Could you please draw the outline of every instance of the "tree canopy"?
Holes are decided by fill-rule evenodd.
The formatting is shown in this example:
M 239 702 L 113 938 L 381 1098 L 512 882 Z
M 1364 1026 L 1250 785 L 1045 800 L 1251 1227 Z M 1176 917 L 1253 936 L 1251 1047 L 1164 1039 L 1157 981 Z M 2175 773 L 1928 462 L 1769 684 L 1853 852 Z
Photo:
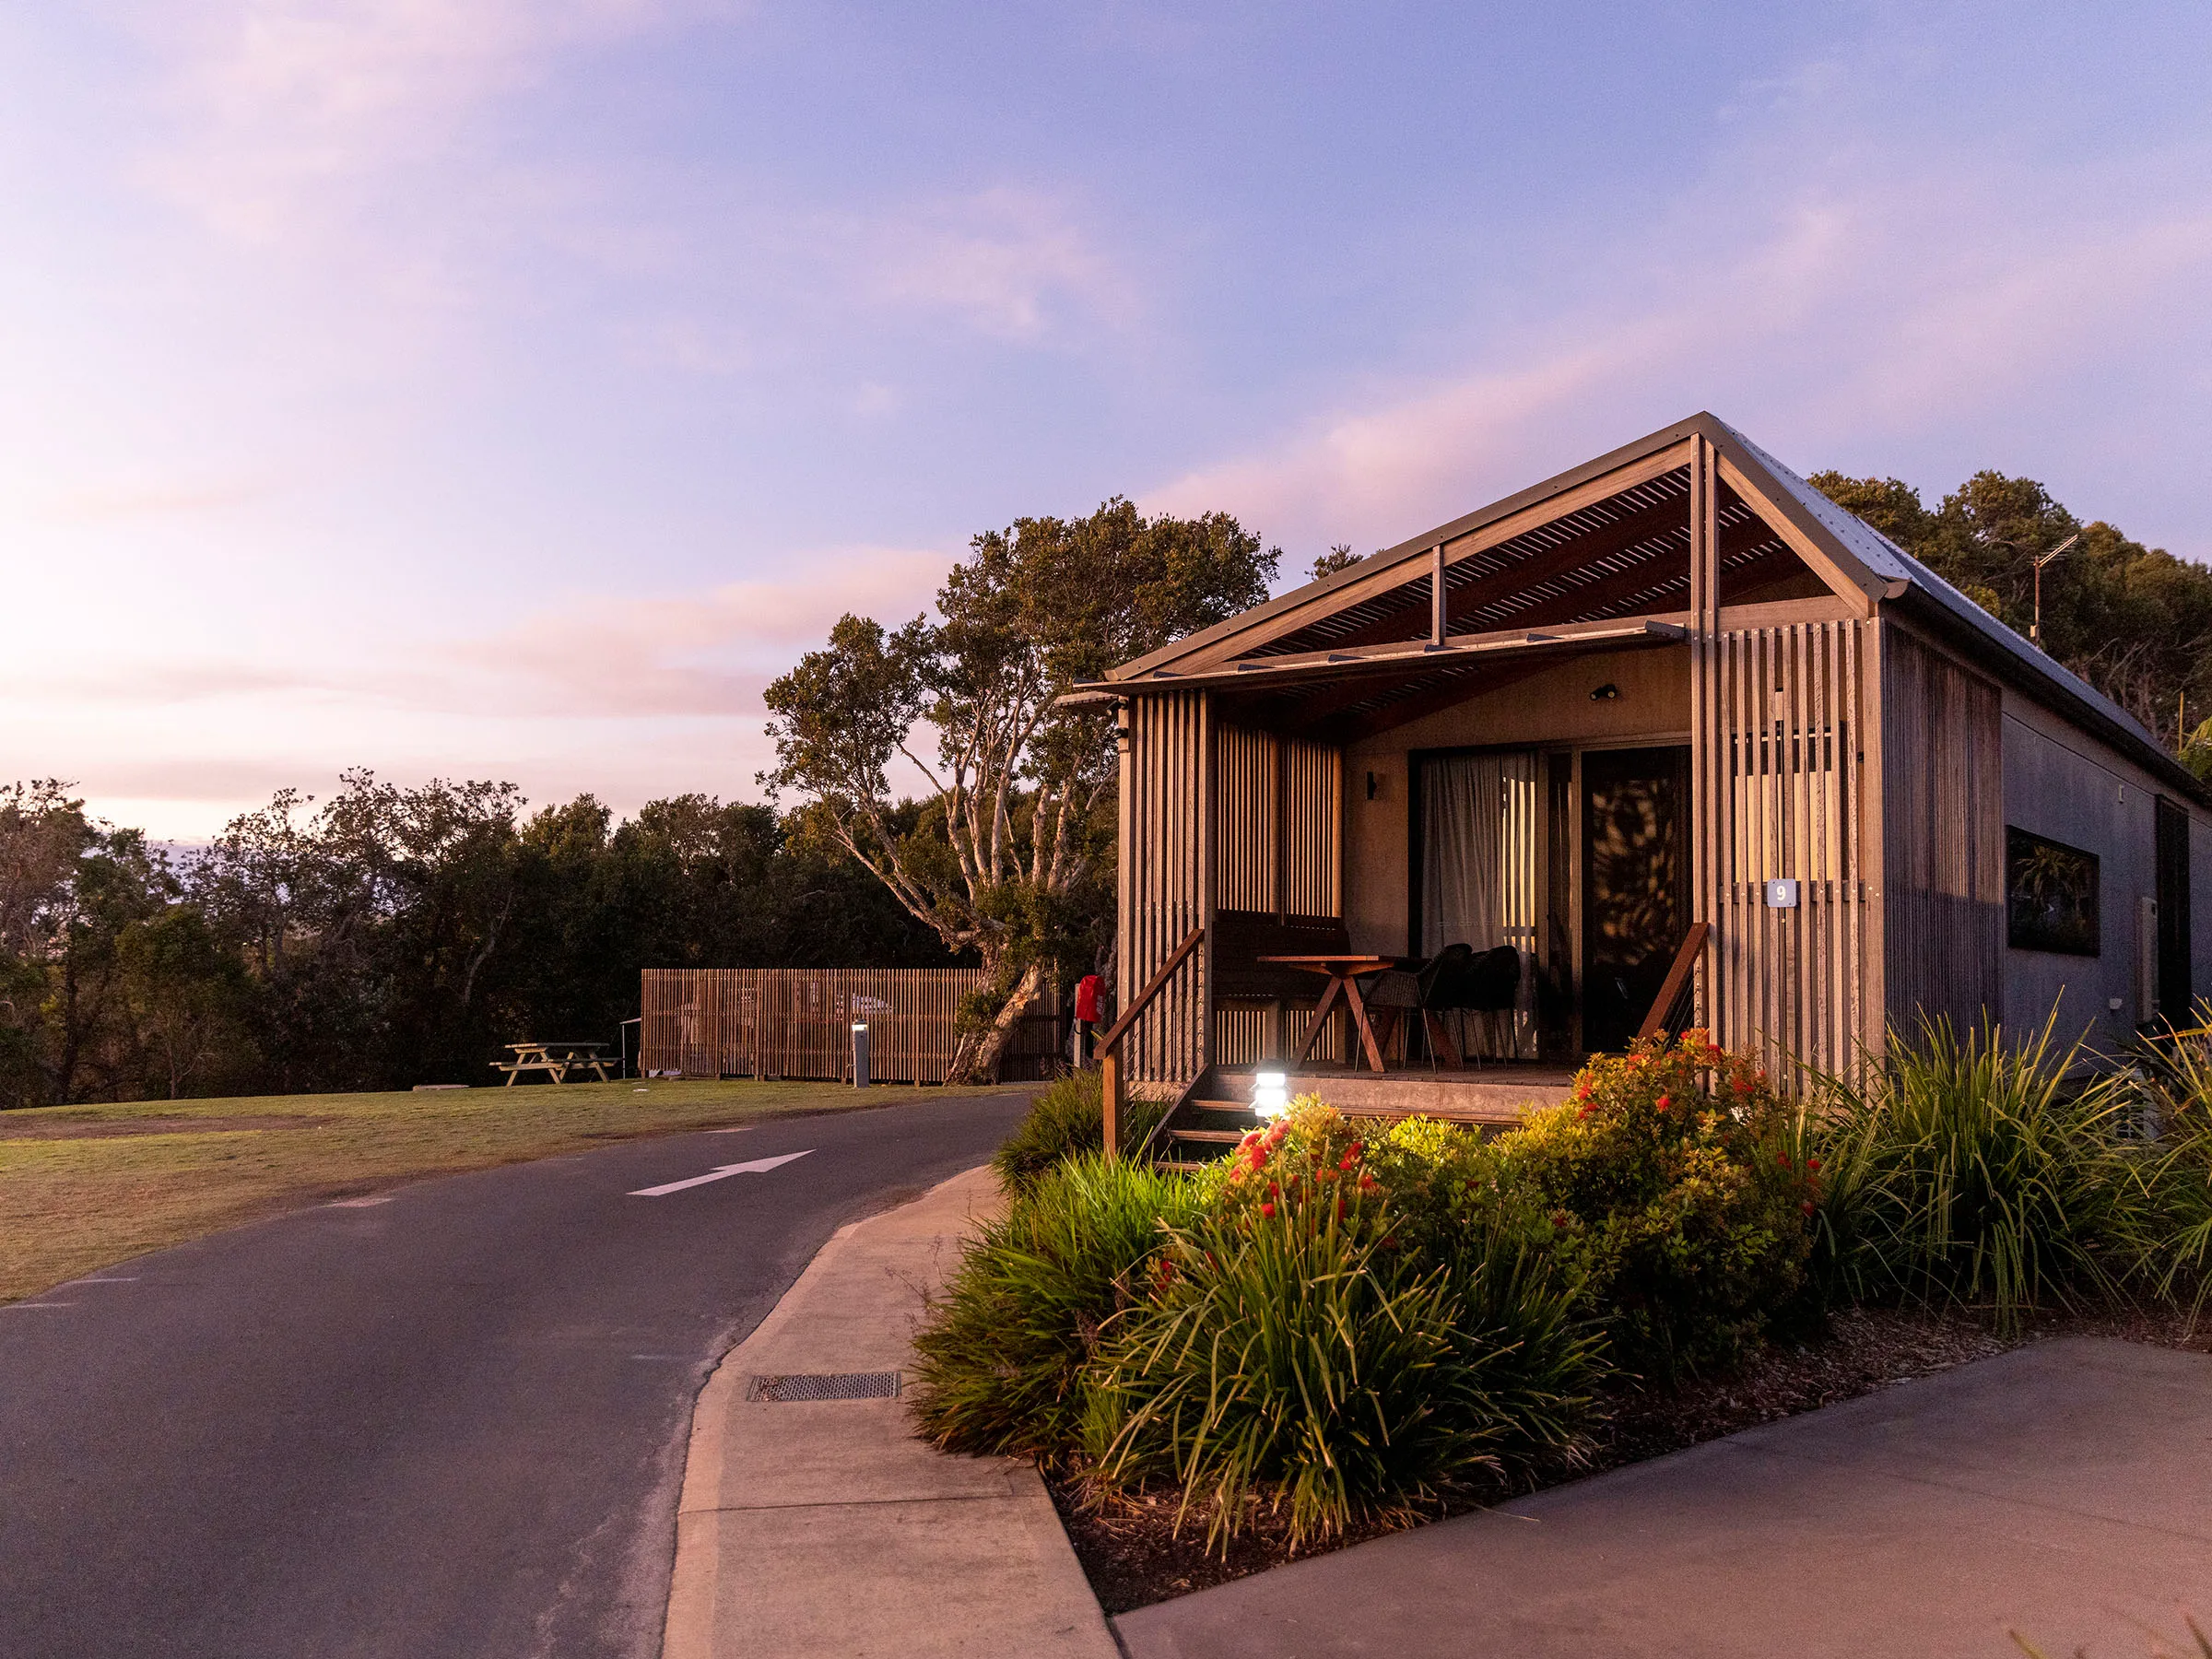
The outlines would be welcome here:
M 875 619 L 845 615 L 825 643 L 767 688 L 777 761 L 759 780 L 770 793 L 799 796 L 806 834 L 860 863 L 951 951 L 973 951 L 992 976 L 992 989 L 959 1065 L 987 1071 L 1015 1016 L 1053 970 L 1089 963 L 1103 948 L 1111 913 L 1112 724 L 1101 709 L 1060 707 L 1057 699 L 1112 666 L 1262 602 L 1280 557 L 1226 513 L 1147 517 L 1118 497 L 1084 519 L 1027 518 L 976 536 L 936 595 L 935 613 L 890 630 Z M 893 771 L 924 805 L 916 823 L 893 822 Z
M 2212 570 L 2134 540 L 2105 521 L 2081 522 L 2036 481 L 1987 470 L 1978 472 L 1930 510 L 1913 487 L 1896 478 L 1855 478 L 1833 470 L 1813 475 L 1813 486 L 1895 541 L 2025 638 L 2033 618 L 2033 559 L 2078 535 L 2080 540 L 2043 569 L 2042 643 L 2051 655 L 2133 713 L 2171 748 L 2187 749 L 2183 703 L 2212 716 Z
M 90 817 L 65 786 L 51 780 L 0 787 L 0 1107 L 105 1100 L 406 1087 L 418 1081 L 485 1081 L 487 1062 L 515 1037 L 606 1039 L 636 1010 L 641 967 L 949 966 L 953 959 L 862 869 L 793 838 L 773 809 L 686 794 L 651 803 L 623 823 L 590 794 L 532 813 L 510 784 L 436 782 L 405 790 L 357 771 L 324 803 L 289 790 L 236 820 L 207 848 L 165 850 Z

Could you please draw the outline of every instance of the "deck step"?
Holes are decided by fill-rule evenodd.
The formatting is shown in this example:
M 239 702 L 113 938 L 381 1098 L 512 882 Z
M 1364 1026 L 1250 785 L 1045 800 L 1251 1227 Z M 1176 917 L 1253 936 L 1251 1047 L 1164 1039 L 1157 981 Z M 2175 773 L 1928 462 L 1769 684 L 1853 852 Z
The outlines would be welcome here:
M 1251 1130 L 1242 1130 L 1170 1126 L 1164 1132 L 1172 1139 L 1216 1144 L 1233 1145 L 1241 1141 Z

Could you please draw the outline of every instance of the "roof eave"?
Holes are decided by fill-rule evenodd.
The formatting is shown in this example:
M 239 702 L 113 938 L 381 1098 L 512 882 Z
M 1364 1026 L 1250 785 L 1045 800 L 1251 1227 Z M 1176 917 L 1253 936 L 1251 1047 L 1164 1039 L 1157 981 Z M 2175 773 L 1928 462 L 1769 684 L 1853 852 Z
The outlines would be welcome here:
M 1366 582 L 1381 572 L 1424 558 L 1439 544 L 1448 544 L 1636 463 L 1694 436 L 1702 436 L 1754 483 L 1799 536 L 1809 541 L 1871 605 L 1884 597 L 1895 582 L 1870 568 L 1825 524 L 1800 504 L 1787 481 L 1771 472 L 1763 450 L 1709 411 L 1700 411 L 1587 462 L 1403 541 L 1325 578 L 1315 581 L 1108 671 L 1109 680 L 1138 678 L 1244 632 L 1257 630 L 1290 611 L 1305 607 L 1335 590 Z
M 1371 577 L 1380 571 L 1426 556 L 1439 543 L 1455 540 L 1495 521 L 1524 510 L 1700 433 L 1718 441 L 1728 429 L 1715 417 L 1701 412 L 1573 468 L 1363 559 L 1357 563 L 1109 670 L 1110 681 L 1138 677 L 1243 631 L 1255 629 L 1288 611 L 1307 605 L 1335 590 Z
M 1909 618 L 1928 627 L 1953 644 L 1971 647 L 1974 663 L 2120 752 L 2160 782 L 2200 806 L 2212 807 L 2212 791 L 2175 758 L 2123 719 L 2098 695 L 2086 696 L 2055 674 L 2037 672 L 2038 665 L 2013 653 L 1991 648 L 1979 628 L 1958 613 L 1938 594 L 1914 582 L 1888 603 Z

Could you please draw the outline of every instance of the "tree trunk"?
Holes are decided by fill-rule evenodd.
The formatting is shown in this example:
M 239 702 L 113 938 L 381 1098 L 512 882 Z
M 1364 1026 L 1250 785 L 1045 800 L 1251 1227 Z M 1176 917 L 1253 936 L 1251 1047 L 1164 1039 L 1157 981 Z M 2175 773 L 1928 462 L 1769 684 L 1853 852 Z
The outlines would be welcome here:
M 983 1034 L 964 1073 L 965 1081 L 995 1081 L 1001 1056 L 1017 1020 L 1025 1013 L 1043 984 L 1045 973 L 1044 964 L 1033 961 L 1024 970 L 1006 1001 Z

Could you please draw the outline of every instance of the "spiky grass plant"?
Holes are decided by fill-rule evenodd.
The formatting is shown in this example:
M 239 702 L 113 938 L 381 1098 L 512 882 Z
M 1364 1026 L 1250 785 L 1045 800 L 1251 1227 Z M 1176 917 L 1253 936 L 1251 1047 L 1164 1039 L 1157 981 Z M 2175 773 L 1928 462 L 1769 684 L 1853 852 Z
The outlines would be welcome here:
M 1451 1493 L 1545 1455 L 1571 1460 L 1590 1407 L 1597 1343 L 1571 1318 L 1571 1297 L 1535 1258 L 1469 1239 L 1465 1260 L 1440 1259 L 1406 1248 L 1373 1218 L 1327 1202 L 1281 1207 L 1181 1233 L 1159 1265 L 1154 1297 L 1117 1318 L 1094 1368 L 1086 1437 L 1099 1483 L 1112 1489 L 1165 1476 L 1182 1487 L 1178 1525 L 1196 1508 L 1206 1518 L 1209 1547 L 1223 1546 L 1263 1512 L 1285 1521 L 1294 1547 L 1368 1522 L 1409 1523 Z
M 919 1433 L 947 1450 L 978 1453 L 1063 1454 L 1077 1439 L 1081 1404 L 1078 1374 L 1095 1347 L 1101 1324 L 1134 1300 L 1172 1229 L 1189 1224 L 1199 1203 L 1189 1180 L 1093 1151 L 1055 1163 L 1014 1196 L 1008 1215 L 981 1230 L 917 1337 L 911 1410 Z
M 1833 1083 L 1808 1120 L 1824 1159 L 1826 1241 L 1843 1289 L 1858 1300 L 1904 1300 L 1986 1307 L 2002 1329 L 2016 1329 L 2027 1311 L 2114 1293 L 2126 1271 L 2127 1239 L 2136 1225 L 2139 1178 L 2115 1131 L 2124 1094 L 2112 1077 L 2088 1077 L 2084 1045 L 2057 1043 L 2054 1013 L 2034 1035 L 2016 1044 L 1999 1029 L 1980 1027 L 1959 1035 L 1946 1019 L 1923 1018 L 1912 1038 L 1893 1032 L 1885 1060 L 1862 1090 Z
M 1104 1146 L 1101 1079 L 1097 1070 L 1078 1070 L 1058 1077 L 1036 1098 L 1030 1112 L 994 1155 L 993 1163 L 1003 1185 L 1011 1193 L 1027 1187 L 1057 1164 L 1082 1154 L 1100 1152 Z M 1166 1111 L 1165 1103 L 1131 1100 L 1124 1108 L 1117 1138 L 1124 1155 L 1135 1155 Z
M 2171 1034 L 2148 1045 L 2137 1088 L 2152 1136 L 2141 1160 L 2143 1176 L 2136 1256 L 2143 1274 L 2162 1300 L 2187 1304 L 2193 1318 L 2200 1316 L 2212 1291 L 2212 1024 L 2200 1024 L 2193 1029 Z

